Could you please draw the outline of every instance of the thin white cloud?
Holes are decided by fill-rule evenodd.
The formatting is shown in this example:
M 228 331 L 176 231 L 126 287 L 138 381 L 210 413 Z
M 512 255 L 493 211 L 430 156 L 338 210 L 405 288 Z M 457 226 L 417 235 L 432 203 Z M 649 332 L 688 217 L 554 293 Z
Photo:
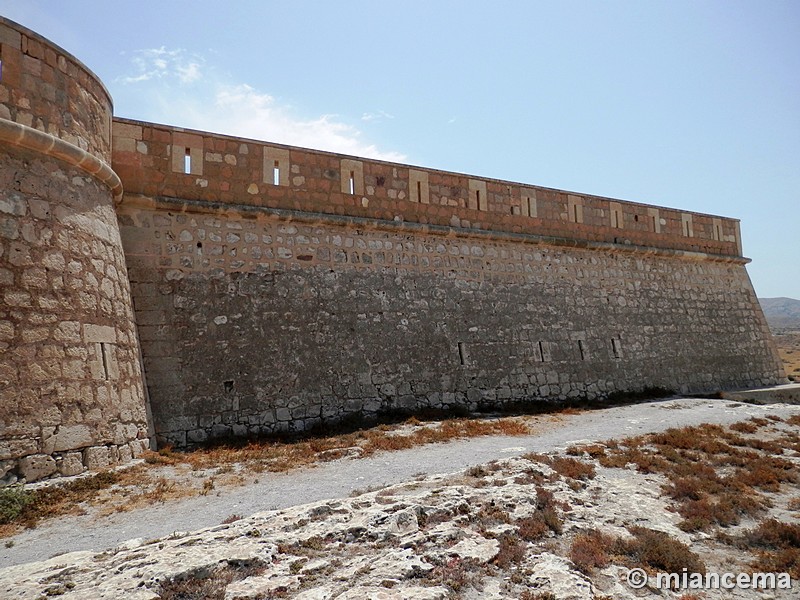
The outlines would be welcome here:
M 158 48 L 138 50 L 131 60 L 135 74 L 120 78 L 121 82 L 127 84 L 139 83 L 152 80 L 168 80 L 175 78 L 181 83 L 191 83 L 201 78 L 201 68 L 202 58 L 191 56 L 184 49 L 168 49 L 163 46 Z
M 367 122 L 374 121 L 378 121 L 384 119 L 388 119 L 390 120 L 395 118 L 394 116 L 382 110 L 378 110 L 378 111 L 370 113 L 363 113 L 361 120 Z
M 162 47 L 137 52 L 131 61 L 134 73 L 118 80 L 151 106 L 149 119 L 179 126 L 256 139 L 396 162 L 405 162 L 408 158 L 402 153 L 379 149 L 376 145 L 365 140 L 361 131 L 336 115 L 326 114 L 309 118 L 298 116 L 291 107 L 279 102 L 272 96 L 243 83 L 231 84 L 223 81 L 201 57 L 191 56 L 184 50 L 172 50 Z M 383 111 L 364 113 L 363 121 L 394 117 Z

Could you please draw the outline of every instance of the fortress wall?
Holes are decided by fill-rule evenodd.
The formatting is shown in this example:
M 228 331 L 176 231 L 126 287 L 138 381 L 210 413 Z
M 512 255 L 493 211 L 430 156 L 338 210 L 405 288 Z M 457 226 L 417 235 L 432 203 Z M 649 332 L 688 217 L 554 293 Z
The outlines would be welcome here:
M 216 436 L 255 434 L 307 428 L 322 421 L 399 409 L 475 407 L 509 402 L 600 398 L 614 392 L 659 387 L 685 392 L 778 383 L 781 379 L 780 365 L 742 260 L 671 251 L 641 251 L 600 244 L 577 247 L 550 244 L 546 238 L 336 216 L 282 213 L 267 208 L 189 200 L 147 197 L 130 194 L 118 210 L 159 442 L 183 446 Z
M 143 387 L 128 279 L 112 196 L 121 193 L 118 180 L 106 162 L 110 157 L 111 103 L 102 85 L 80 63 L 36 34 L 5 20 L 0 20 L 0 56 L 3 65 L 0 80 L 0 485 L 22 479 L 30 481 L 58 473 L 68 475 L 127 459 L 140 451 L 148 436 Z
M 130 194 L 285 209 L 485 230 L 533 234 L 569 240 L 583 240 L 682 250 L 728 256 L 741 256 L 738 220 L 509 182 L 321 152 L 129 120 L 114 119 L 114 167 Z

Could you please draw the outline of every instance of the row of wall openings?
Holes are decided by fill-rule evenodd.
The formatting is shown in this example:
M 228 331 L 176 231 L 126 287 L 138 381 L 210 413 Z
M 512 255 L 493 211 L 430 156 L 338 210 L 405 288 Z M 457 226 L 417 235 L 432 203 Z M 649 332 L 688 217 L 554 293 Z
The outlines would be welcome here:
M 479 187 L 476 182 L 470 181 L 471 186 L 474 193 L 474 205 L 470 208 L 475 208 L 479 210 L 488 210 L 485 183 Z M 610 203 L 611 223 L 612 228 L 623 228 L 623 215 L 621 207 L 618 203 Z M 522 200 L 522 212 L 523 216 L 537 217 L 536 197 L 524 196 Z M 574 223 L 583 223 L 582 206 L 580 202 L 575 201 L 570 203 L 569 219 Z M 688 214 L 682 214 L 682 234 L 686 237 L 693 237 L 692 217 Z M 183 174 L 191 174 L 192 170 L 191 147 L 184 147 L 183 164 Z M 281 182 L 281 168 L 279 160 L 274 160 L 272 167 L 272 184 L 278 186 Z M 712 239 L 719 241 L 723 240 L 723 231 L 721 222 L 716 218 L 713 224 Z M 352 195 L 356 194 L 356 172 L 350 169 L 347 184 L 348 192 Z M 650 221 L 654 232 L 660 232 L 657 214 L 650 214 Z M 416 201 L 421 201 L 423 194 L 422 181 L 416 180 Z M 513 208 L 511 214 L 517 214 Z M 635 218 L 638 222 L 638 214 Z
M 549 342 L 538 341 L 538 357 L 539 362 L 552 362 Z M 469 364 L 469 355 L 465 342 L 457 342 L 457 347 L 459 362 L 461 366 L 465 366 Z M 611 338 L 611 349 L 613 359 L 622 359 L 621 342 L 620 338 Z M 578 339 L 577 344 L 578 350 L 581 362 L 588 360 L 588 354 L 585 340 Z
M 471 180 L 470 187 L 474 195 L 471 208 L 482 210 L 488 210 L 485 183 Z M 537 203 L 536 198 L 531 192 L 530 196 L 526 195 L 521 198 L 521 212 L 524 216 L 537 217 Z M 583 223 L 583 205 L 581 201 L 570 198 L 569 205 L 569 220 L 576 223 Z M 611 227 L 624 228 L 622 206 L 615 202 L 611 202 L 610 207 Z M 685 237 L 693 237 L 692 217 L 685 213 L 682 217 L 682 232 Z M 356 174 L 355 170 L 349 170 L 346 182 L 348 194 L 354 195 L 357 193 Z M 272 185 L 280 185 L 281 175 L 281 166 L 279 160 L 274 160 L 272 167 Z M 427 197 L 427 186 L 423 189 L 423 182 L 417 178 L 415 182 L 416 197 L 413 199 L 418 202 Z M 190 174 L 192 161 L 190 147 L 184 147 L 184 174 Z M 721 241 L 723 236 L 721 223 L 715 219 L 712 232 L 713 239 Z M 658 215 L 651 212 L 649 221 L 654 232 L 660 232 L 658 220 Z M 512 214 L 520 214 L 515 212 L 512 206 Z M 634 219 L 638 221 L 638 214 Z
M 551 358 L 550 349 L 548 343 L 539 340 L 538 345 L 538 358 L 540 362 L 550 362 Z M 611 345 L 613 359 L 621 359 L 621 343 L 619 338 L 611 338 Z M 588 355 L 586 341 L 578 339 L 577 343 L 579 355 L 581 360 L 584 361 L 588 359 Z

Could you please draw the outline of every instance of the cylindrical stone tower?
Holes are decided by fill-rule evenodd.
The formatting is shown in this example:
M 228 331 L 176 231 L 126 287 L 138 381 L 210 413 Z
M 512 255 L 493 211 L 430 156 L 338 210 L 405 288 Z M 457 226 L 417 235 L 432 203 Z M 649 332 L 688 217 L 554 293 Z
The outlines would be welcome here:
M 0 18 L 0 285 L 0 485 L 20 480 L 30 481 L 58 474 L 69 475 L 125 460 L 139 453 L 147 441 L 147 421 L 138 344 L 127 275 L 114 205 L 123 192 L 118 177 L 110 168 L 112 101 L 100 80 L 76 59 L 41 36 L 13 22 Z

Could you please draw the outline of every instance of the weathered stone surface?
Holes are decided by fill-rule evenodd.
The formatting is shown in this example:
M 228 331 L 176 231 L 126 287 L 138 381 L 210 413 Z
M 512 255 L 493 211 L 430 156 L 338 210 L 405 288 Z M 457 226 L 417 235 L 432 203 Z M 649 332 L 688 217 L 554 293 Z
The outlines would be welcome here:
M 53 450 L 59 452 L 68 450 L 81 449 L 92 444 L 95 440 L 93 430 L 87 425 L 64 425 L 60 426 L 55 434 L 55 438 Z
M 548 592 L 560 600 L 593 600 L 596 596 L 591 582 L 586 576 L 575 570 L 574 566 L 567 560 L 559 556 L 544 551 L 535 561 L 533 567 L 534 574 L 529 583 L 531 588 Z
M 19 460 L 19 472 L 21 476 L 28 481 L 35 481 L 44 477 L 48 477 L 57 471 L 56 463 L 52 456 L 48 455 L 37 454 L 24 457 Z
M 58 470 L 61 475 L 68 476 L 76 475 L 82 473 L 84 469 L 83 456 L 81 452 L 69 452 L 64 454 L 58 462 Z
M 98 469 L 106 467 L 110 464 L 109 447 L 104 446 L 86 448 L 83 452 L 83 464 L 90 469 Z

